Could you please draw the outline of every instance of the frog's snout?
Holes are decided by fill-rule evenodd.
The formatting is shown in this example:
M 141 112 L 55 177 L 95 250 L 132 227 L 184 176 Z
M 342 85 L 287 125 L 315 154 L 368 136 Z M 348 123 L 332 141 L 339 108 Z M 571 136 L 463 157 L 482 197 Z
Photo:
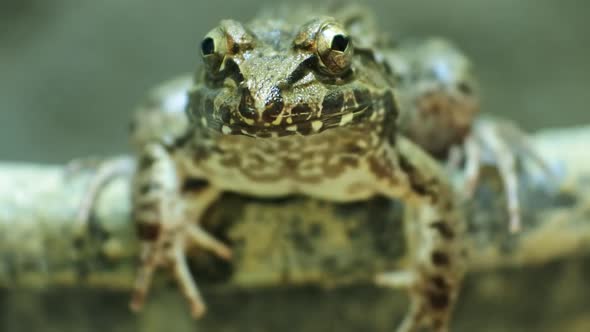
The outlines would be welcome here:
M 240 101 L 238 108 L 240 115 L 247 119 L 265 123 L 272 122 L 277 118 L 284 108 L 284 102 L 280 88 L 276 86 L 271 87 L 265 94 L 253 94 L 247 86 L 243 85 L 239 87 Z

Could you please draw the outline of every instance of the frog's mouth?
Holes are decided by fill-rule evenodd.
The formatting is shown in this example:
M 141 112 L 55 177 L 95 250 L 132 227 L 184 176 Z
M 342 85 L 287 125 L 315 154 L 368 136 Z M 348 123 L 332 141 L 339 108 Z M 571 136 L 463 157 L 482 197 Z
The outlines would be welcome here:
M 295 94 L 276 94 L 274 99 L 262 105 L 257 105 L 251 98 L 249 93 L 242 94 L 228 93 L 223 95 L 217 94 L 191 95 L 192 103 L 198 102 L 198 107 L 190 110 L 193 120 L 201 124 L 209 130 L 226 135 L 239 135 L 260 138 L 278 137 L 296 135 L 306 136 L 320 133 L 331 128 L 351 126 L 363 123 L 368 119 L 378 121 L 383 120 L 383 116 L 375 117 L 376 111 L 384 110 L 393 116 L 391 122 L 395 122 L 397 111 L 391 89 L 371 89 L 355 84 L 351 86 L 327 90 L 322 93 L 310 94 L 307 99 Z M 289 98 L 293 95 L 299 98 Z

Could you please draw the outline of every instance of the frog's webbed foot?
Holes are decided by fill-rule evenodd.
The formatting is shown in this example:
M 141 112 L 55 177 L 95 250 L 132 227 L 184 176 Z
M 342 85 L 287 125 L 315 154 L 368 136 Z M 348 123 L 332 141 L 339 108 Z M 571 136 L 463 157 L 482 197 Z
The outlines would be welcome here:
M 231 250 L 224 244 L 212 236 L 199 226 L 187 220 L 173 227 L 160 229 L 160 233 L 157 240 L 153 242 L 143 241 L 142 246 L 141 264 L 138 272 L 130 305 L 135 312 L 141 310 L 150 287 L 154 271 L 160 267 L 170 268 L 183 294 L 189 302 L 192 316 L 198 318 L 202 317 L 206 310 L 204 301 L 198 287 L 189 270 L 185 255 L 188 250 L 194 247 L 198 247 L 213 252 L 216 256 L 229 261 L 232 255 Z
M 518 180 L 517 161 L 522 160 L 530 160 L 540 167 L 549 178 L 553 175 L 541 157 L 535 150 L 528 136 L 512 124 L 484 119 L 476 122 L 472 134 L 466 138 L 464 145 L 465 157 L 464 182 L 464 190 L 467 198 L 471 198 L 479 182 L 480 172 L 483 162 L 492 162 L 497 168 L 504 187 L 508 210 L 510 231 L 514 233 L 519 231 L 521 227 L 521 220 L 520 203 L 518 195 Z
M 192 314 L 196 319 L 205 313 L 205 305 L 195 282 L 189 271 L 185 254 L 196 247 L 210 251 L 222 259 L 230 260 L 232 255 L 230 248 L 204 230 L 200 225 L 201 219 L 206 210 L 220 197 L 221 191 L 210 185 L 207 181 L 196 179 L 187 179 L 185 183 L 180 183 L 175 162 L 165 147 L 157 144 L 151 144 L 144 147 L 138 162 L 138 170 L 135 175 L 133 189 L 133 217 L 143 247 L 140 265 L 130 306 L 135 312 L 141 309 L 150 287 L 154 271 L 160 267 L 170 268 L 184 295 L 190 304 Z

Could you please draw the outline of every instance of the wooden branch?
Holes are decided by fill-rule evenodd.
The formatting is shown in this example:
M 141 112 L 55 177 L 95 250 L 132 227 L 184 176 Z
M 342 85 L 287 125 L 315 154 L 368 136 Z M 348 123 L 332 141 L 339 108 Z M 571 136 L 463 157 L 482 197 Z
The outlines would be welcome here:
M 405 254 L 400 205 L 378 198 L 366 202 L 350 204 L 333 204 L 300 197 L 270 201 L 259 200 L 228 194 L 207 214 L 206 225 L 211 231 L 232 244 L 236 255 L 230 265 L 203 253 L 197 253 L 193 263 L 196 274 L 227 289 L 265 287 L 304 284 L 335 285 L 368 283 L 375 272 L 395 268 Z M 92 176 L 92 171 L 69 170 L 63 166 L 2 163 L 0 169 L 0 287 L 74 286 L 126 289 L 132 284 L 138 247 L 133 227 L 129 219 L 129 177 L 120 177 L 111 182 L 100 195 L 93 217 L 88 225 L 79 225 L 74 222 L 81 198 Z M 549 186 L 550 181 L 538 176 L 521 178 L 524 229 L 519 235 L 510 235 L 507 230 L 506 211 L 497 178 L 492 172 L 487 173 L 474 199 L 467 203 L 471 266 L 473 270 L 493 269 L 510 265 L 533 265 L 574 255 L 584 255 L 590 251 L 590 189 L 590 159 L 587 144 L 590 140 L 590 127 L 545 131 L 534 136 L 533 141 L 537 149 L 559 175 L 560 188 Z

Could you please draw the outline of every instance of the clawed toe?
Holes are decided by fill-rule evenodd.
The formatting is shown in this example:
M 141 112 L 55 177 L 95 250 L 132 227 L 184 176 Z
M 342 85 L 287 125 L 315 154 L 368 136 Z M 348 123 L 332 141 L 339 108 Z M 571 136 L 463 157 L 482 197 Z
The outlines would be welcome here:
M 137 276 L 130 306 L 133 311 L 141 311 L 150 287 L 155 269 L 162 266 L 170 268 L 182 293 L 189 303 L 192 316 L 197 319 L 202 317 L 206 311 L 206 306 L 200 291 L 190 272 L 186 258 L 186 250 L 193 245 L 211 251 L 221 258 L 228 260 L 232 257 L 231 249 L 220 241 L 216 239 L 197 225 L 190 225 L 180 231 L 178 230 L 172 234 L 173 238 L 168 238 L 165 233 L 155 242 L 144 243 L 144 251 L 140 268 Z
M 201 227 L 198 225 L 191 225 L 187 228 L 187 232 L 190 237 L 191 242 L 195 245 L 212 252 L 217 256 L 227 261 L 231 260 L 232 256 L 232 252 L 230 248 L 222 242 L 217 239 L 207 232 Z

